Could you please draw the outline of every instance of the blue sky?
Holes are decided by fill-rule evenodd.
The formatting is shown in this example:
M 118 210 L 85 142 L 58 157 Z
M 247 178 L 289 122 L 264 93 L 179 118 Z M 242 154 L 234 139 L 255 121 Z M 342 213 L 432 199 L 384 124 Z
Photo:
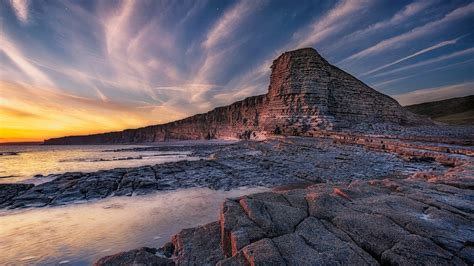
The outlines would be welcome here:
M 303 47 L 314 47 L 331 63 L 347 71 L 379 91 L 392 96 L 404 104 L 474 94 L 474 1 L 417 0 L 413 1 L 352 0 L 328 1 L 142 1 L 48 1 L 0 0 L 0 111 L 3 133 L 29 129 L 47 136 L 54 136 L 71 132 L 86 133 L 120 129 L 170 121 L 251 96 L 267 92 L 271 61 L 283 52 Z

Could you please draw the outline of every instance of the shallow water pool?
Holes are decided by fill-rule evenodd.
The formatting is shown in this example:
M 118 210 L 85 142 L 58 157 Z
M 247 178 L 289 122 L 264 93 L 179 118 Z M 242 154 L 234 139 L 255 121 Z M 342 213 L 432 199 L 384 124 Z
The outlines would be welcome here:
M 0 265 L 46 265 L 57 264 L 80 265 L 89 265 L 101 257 L 123 251 L 143 246 L 158 247 L 169 241 L 171 236 L 182 229 L 204 224 L 217 220 L 220 205 L 227 198 L 268 190 L 262 187 L 250 188 L 245 187 L 229 191 L 217 191 L 204 188 L 198 188 L 186 189 L 168 192 L 158 192 L 150 195 L 129 197 L 115 197 L 93 202 L 56 207 L 52 207 L 14 211 L 0 211 Z

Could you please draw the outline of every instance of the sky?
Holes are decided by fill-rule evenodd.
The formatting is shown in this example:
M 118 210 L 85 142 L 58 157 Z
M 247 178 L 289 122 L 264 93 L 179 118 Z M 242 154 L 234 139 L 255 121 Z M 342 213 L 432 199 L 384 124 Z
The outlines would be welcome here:
M 304 47 L 313 47 L 332 64 L 350 73 L 378 91 L 392 96 L 404 105 L 474 94 L 474 1 L 419 0 L 409 1 L 368 0 L 286 1 L 282 0 L 148 1 L 143 0 L 129 1 L 110 0 L 98 1 L 0 0 L 0 142 L 17 141 L 35 141 L 53 137 L 113 131 L 167 122 L 208 111 L 215 107 L 267 92 L 271 63 L 282 52 Z

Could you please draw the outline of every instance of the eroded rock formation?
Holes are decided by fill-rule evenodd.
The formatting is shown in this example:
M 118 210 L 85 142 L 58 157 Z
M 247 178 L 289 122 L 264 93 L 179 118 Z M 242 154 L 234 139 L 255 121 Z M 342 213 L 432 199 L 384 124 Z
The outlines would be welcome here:
M 424 120 L 404 109 L 393 99 L 376 91 L 349 74 L 330 64 L 312 48 L 306 48 L 284 53 L 273 62 L 268 94 L 251 97 L 224 107 L 219 107 L 205 114 L 200 114 L 181 120 L 165 124 L 95 135 L 66 137 L 46 140 L 45 144 L 86 144 L 109 143 L 135 143 L 156 142 L 170 140 L 223 138 L 227 137 L 248 139 L 262 134 L 310 135 L 320 130 L 335 130 L 349 128 L 362 124 L 369 125 L 379 123 L 389 123 L 401 125 L 418 124 L 429 124 L 430 120 Z
M 453 178 L 472 181 L 472 164 L 457 169 L 455 168 L 443 175 L 417 174 L 407 179 L 387 179 L 335 184 L 318 184 L 302 189 L 255 194 L 225 201 L 221 209 L 219 221 L 195 228 L 185 229 L 173 237 L 172 241 L 160 249 L 153 250 L 141 256 L 151 260 L 164 260 L 167 264 L 188 265 L 356 265 L 472 265 L 474 258 L 472 243 L 474 235 L 472 188 L 455 186 L 449 181 Z M 134 250 L 101 259 L 96 265 L 109 265 L 113 262 L 129 262 L 129 256 L 142 250 Z
M 472 265 L 474 261 L 474 250 L 472 245 L 474 237 L 474 154 L 472 146 L 460 146 L 430 142 L 408 141 L 371 136 L 341 133 L 325 136 L 333 141 L 333 146 L 362 147 L 373 152 L 383 152 L 396 155 L 410 162 L 421 162 L 447 166 L 443 168 L 416 171 L 408 175 L 394 173 L 378 180 L 375 175 L 367 174 L 374 179 L 360 178 L 315 184 L 304 187 L 260 193 L 226 200 L 222 205 L 218 222 L 183 230 L 174 236 L 171 242 L 159 249 L 151 249 L 145 254 L 139 255 L 152 261 L 160 259 L 168 264 L 187 265 L 361 265 Z M 139 249 L 103 258 L 96 265 L 110 265 L 118 262 L 129 265 L 141 257 L 131 257 L 145 249 Z M 322 135 L 317 138 L 283 138 L 276 149 L 286 144 L 302 153 Z M 294 161 L 294 153 L 285 149 L 283 153 L 295 164 L 301 167 L 303 162 Z M 334 168 L 345 168 L 335 164 L 339 159 L 346 160 L 342 153 L 331 162 Z M 312 175 L 317 174 L 315 170 L 306 169 L 304 178 L 310 180 Z M 321 166 L 321 161 L 306 158 L 305 162 Z M 312 154 L 328 153 L 324 148 L 316 151 L 312 149 Z M 297 170 L 289 175 L 300 175 Z M 358 163 L 366 161 L 360 157 Z M 366 169 L 379 168 L 374 165 Z M 326 173 L 332 168 L 324 168 Z
M 225 201 L 221 209 L 219 222 L 181 231 L 163 248 L 146 254 L 146 258 L 159 259 L 180 265 L 378 265 L 472 265 L 474 258 L 472 243 L 474 235 L 472 175 L 473 171 L 472 162 L 439 175 L 431 173 L 416 174 L 406 179 L 360 180 L 348 183 L 332 184 L 328 183 L 313 185 L 303 189 L 259 193 Z M 96 265 L 107 265 L 112 259 L 116 262 L 131 263 L 129 256 L 141 250 L 135 250 L 101 259 Z M 465 181 L 467 186 L 459 186 L 452 183 L 452 179 Z

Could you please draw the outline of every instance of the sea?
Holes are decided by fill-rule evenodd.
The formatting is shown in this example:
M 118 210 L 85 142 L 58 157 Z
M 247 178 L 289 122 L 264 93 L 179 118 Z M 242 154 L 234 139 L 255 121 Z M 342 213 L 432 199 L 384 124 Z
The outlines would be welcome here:
M 142 148 L 148 146 L 132 145 L 64 145 L 0 145 L 0 183 L 15 183 L 19 182 L 36 183 L 47 181 L 39 177 L 67 172 L 93 172 L 99 170 L 128 167 L 135 167 L 184 160 L 195 160 L 200 158 L 192 156 L 190 151 L 154 151 L 134 150 L 134 148 Z
M 228 191 L 217 191 L 206 188 L 179 189 L 172 191 L 159 191 L 147 195 L 128 197 L 114 197 L 82 203 L 77 203 L 61 206 L 12 210 L 0 209 L 0 265 L 90 265 L 101 257 L 144 246 L 158 248 L 170 240 L 171 236 L 183 229 L 205 224 L 217 220 L 220 206 L 226 198 L 264 191 L 268 189 L 261 187 L 242 187 Z M 0 183 L 15 183 L 20 182 L 37 184 L 48 181 L 48 175 L 74 171 L 89 172 L 120 167 L 135 167 L 184 160 L 200 159 L 193 156 L 191 151 L 137 151 L 131 149 L 147 146 L 115 145 L 65 146 L 45 146 L 41 145 L 23 146 L 4 146 L 0 147 Z

